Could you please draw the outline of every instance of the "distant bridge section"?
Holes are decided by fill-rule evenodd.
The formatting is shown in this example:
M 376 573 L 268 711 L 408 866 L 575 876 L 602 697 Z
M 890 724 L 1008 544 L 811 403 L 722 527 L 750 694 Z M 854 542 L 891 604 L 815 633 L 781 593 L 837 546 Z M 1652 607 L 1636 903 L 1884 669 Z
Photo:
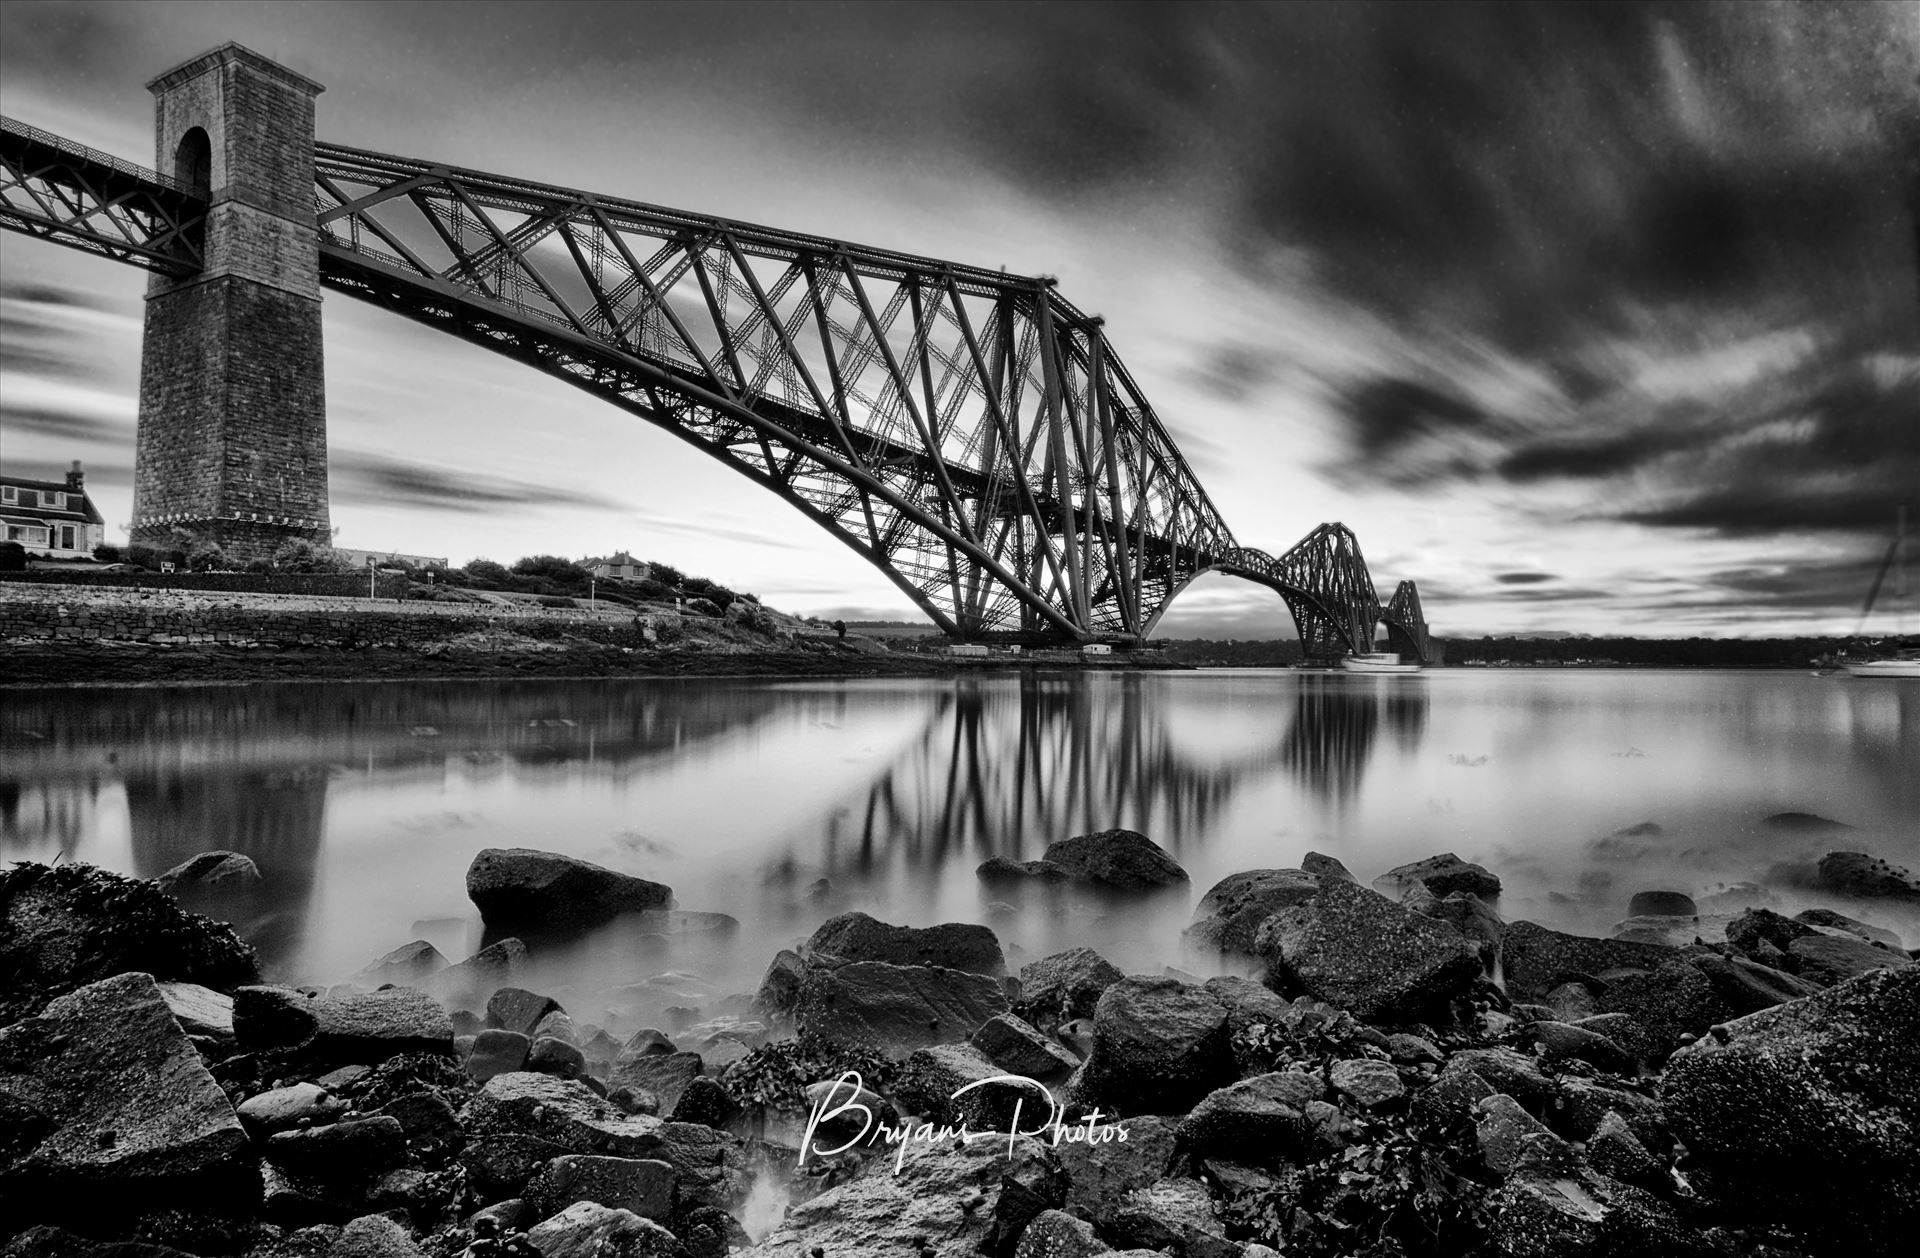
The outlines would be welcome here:
M 1352 531 L 1327 523 L 1279 557 L 1240 546 L 1103 332 L 1102 320 L 1072 306 L 1053 282 L 311 140 L 312 82 L 232 44 L 157 78 L 163 155 L 212 186 L 144 170 L 8 119 L 0 127 L 0 225 L 158 272 L 148 311 L 136 503 L 170 501 L 200 443 L 175 434 L 217 430 L 221 468 L 192 508 L 154 517 L 157 525 L 197 524 L 256 546 L 325 528 L 324 433 L 308 419 L 276 436 L 271 397 L 248 395 L 246 414 L 202 415 L 232 402 L 235 390 L 199 384 L 188 352 L 216 332 L 187 297 L 204 278 L 245 294 L 277 284 L 269 265 L 289 266 L 282 317 L 308 356 L 282 385 L 310 416 L 321 395 L 319 352 L 297 300 L 313 285 L 358 297 L 564 380 L 669 431 L 776 493 L 884 571 L 942 630 L 959 637 L 1145 638 L 1173 598 L 1201 572 L 1229 572 L 1277 590 L 1314 658 L 1370 651 L 1380 623 L 1403 656 L 1428 658 L 1426 629 L 1411 581 L 1383 609 Z M 275 450 L 298 447 L 295 514 L 260 510 L 276 481 Z M 261 372 L 217 363 L 257 387 Z M 311 183 L 313 215 L 291 191 Z

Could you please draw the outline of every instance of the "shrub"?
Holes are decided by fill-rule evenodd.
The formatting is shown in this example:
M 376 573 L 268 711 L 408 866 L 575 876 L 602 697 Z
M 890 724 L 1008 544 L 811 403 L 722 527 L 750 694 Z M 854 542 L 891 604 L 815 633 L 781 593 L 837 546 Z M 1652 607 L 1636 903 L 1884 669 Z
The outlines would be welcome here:
M 7 541 L 0 543 L 0 571 L 23 571 L 27 569 L 27 551 L 19 542 Z
M 649 565 L 654 581 L 662 585 L 671 593 L 673 587 L 681 585 L 686 579 L 683 573 L 670 565 L 654 562 Z
M 537 601 L 540 606 L 552 608 L 573 608 L 577 606 L 576 600 L 570 597 L 562 596 L 542 596 Z
M 687 601 L 685 610 L 698 614 L 713 617 L 717 617 L 722 614 L 719 606 L 706 598 L 694 598 Z
M 492 588 L 513 584 L 513 575 L 505 566 L 485 558 L 477 558 L 467 564 L 462 571 L 467 580 Z
M 274 570 L 271 561 L 263 557 L 255 557 L 247 562 L 243 570 L 250 574 L 269 574 Z
M 336 557 L 332 549 L 303 538 L 291 538 L 277 547 L 271 559 L 274 571 L 298 573 L 329 573 L 346 571 L 346 565 Z
M 537 555 L 520 558 L 512 567 L 513 574 L 531 578 L 543 578 L 563 586 L 585 586 L 591 578 L 591 573 L 576 563 L 554 555 Z
M 187 556 L 187 567 L 194 572 L 210 572 L 224 568 L 226 564 L 224 551 L 220 544 L 210 539 L 194 543 Z
M 93 549 L 93 557 L 98 561 L 104 563 L 117 563 L 122 561 L 123 555 L 120 547 L 105 543 L 101 543 Z

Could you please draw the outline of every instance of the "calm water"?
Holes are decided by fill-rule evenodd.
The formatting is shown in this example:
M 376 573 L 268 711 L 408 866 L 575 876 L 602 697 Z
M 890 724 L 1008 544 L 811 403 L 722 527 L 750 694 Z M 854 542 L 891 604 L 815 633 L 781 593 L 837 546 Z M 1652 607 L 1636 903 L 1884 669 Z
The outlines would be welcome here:
M 269 903 L 244 925 L 281 978 L 330 982 L 407 939 L 427 937 L 457 960 L 479 937 L 462 874 L 482 846 L 529 846 L 565 852 L 671 884 L 682 908 L 726 911 L 744 924 L 733 940 L 684 956 L 598 954 L 596 974 L 551 975 L 552 981 L 632 982 L 669 966 L 696 970 L 725 989 L 750 988 L 772 952 L 835 912 L 858 907 L 895 922 L 993 920 L 1018 960 L 1076 942 L 1095 943 L 1135 969 L 1174 960 L 1186 907 L 1152 917 L 1054 905 L 995 917 L 971 872 L 987 855 L 1036 856 L 1050 839 L 1122 824 L 1148 833 L 1184 862 L 1199 892 L 1229 871 L 1296 864 L 1308 849 L 1337 855 L 1365 882 L 1399 862 L 1450 849 L 1505 878 L 1504 913 L 1604 933 L 1637 889 L 1671 886 L 1704 897 L 1837 847 L 1920 865 L 1920 686 L 1772 673 L 1456 669 L 1403 678 L 1239 671 L 915 680 L 774 682 L 750 680 L 299 684 L 6 692 L 0 702 L 0 858 L 77 859 L 148 877 L 211 847 L 247 852 L 264 870 Z M 1761 819 L 1788 810 L 1819 814 L 1854 828 L 1820 833 L 1769 826 Z M 1920 944 L 1920 922 L 1879 916 Z M 1615 834 L 1648 821 L 1660 834 Z

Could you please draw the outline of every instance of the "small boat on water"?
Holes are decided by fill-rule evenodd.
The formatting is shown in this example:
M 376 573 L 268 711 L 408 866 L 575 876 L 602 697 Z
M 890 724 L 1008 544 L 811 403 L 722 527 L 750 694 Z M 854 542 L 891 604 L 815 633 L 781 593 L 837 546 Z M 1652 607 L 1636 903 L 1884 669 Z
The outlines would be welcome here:
M 1363 673 L 1417 673 L 1424 668 L 1419 662 L 1403 663 L 1397 653 L 1377 652 L 1343 657 L 1339 663 L 1344 671 Z

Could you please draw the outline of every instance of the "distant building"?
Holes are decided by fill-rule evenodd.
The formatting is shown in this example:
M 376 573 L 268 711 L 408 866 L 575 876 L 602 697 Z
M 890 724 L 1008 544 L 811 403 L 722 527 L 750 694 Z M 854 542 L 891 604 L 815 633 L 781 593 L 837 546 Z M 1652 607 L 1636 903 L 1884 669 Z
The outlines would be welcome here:
M 84 489 L 84 475 L 80 461 L 75 460 L 63 482 L 31 480 L 0 474 L 0 520 L 4 520 L 5 540 L 21 544 L 28 552 L 60 559 L 90 559 L 94 548 L 104 542 L 104 520 Z
M 406 565 L 417 568 L 426 567 L 447 568 L 448 562 L 447 557 L 436 557 L 394 552 L 386 552 L 334 547 L 332 552 L 336 559 L 353 568 Z
M 637 560 L 623 550 L 608 558 L 592 560 L 583 566 L 598 580 L 644 581 L 652 579 L 651 565 Z

